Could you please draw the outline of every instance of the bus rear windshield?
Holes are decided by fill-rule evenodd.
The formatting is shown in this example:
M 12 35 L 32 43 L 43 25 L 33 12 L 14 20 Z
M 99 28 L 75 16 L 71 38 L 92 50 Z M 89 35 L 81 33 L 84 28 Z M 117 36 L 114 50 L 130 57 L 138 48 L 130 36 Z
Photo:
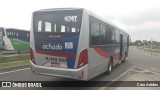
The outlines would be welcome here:
M 47 32 L 62 33 L 79 33 L 80 31 L 81 24 L 82 14 L 78 13 L 42 13 L 44 14 L 40 13 L 42 14 L 36 14 L 34 17 L 34 31 L 37 32 Z

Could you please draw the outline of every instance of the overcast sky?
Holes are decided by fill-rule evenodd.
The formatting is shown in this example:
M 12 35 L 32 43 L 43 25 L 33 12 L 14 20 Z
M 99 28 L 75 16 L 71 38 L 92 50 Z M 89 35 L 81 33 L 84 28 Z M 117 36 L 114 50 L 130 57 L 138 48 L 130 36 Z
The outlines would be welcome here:
M 31 16 L 33 11 L 41 9 L 51 8 L 72 7 L 79 7 L 88 9 L 94 12 L 100 16 L 104 17 L 104 18 L 109 20 L 120 27 L 121 28 L 128 32 L 131 36 L 132 41 L 134 41 L 138 39 L 145 40 L 149 40 L 152 38 L 153 40 L 160 41 L 160 0 L 1 0 L 0 3 L 0 27 L 9 27 L 14 28 L 25 29 L 29 30 L 31 26 Z

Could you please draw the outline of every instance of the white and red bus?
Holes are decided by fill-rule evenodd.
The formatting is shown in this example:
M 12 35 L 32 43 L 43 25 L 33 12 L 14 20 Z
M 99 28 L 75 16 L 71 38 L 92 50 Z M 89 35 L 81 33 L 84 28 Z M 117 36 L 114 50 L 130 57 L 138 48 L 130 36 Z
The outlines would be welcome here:
M 124 60 L 128 56 L 129 42 L 129 35 L 123 30 L 105 20 L 88 10 L 79 8 L 58 8 L 56 9 L 48 9 L 40 10 L 33 12 L 32 25 L 30 40 L 30 47 L 31 61 L 30 59 L 31 70 L 37 74 L 41 74 L 55 76 L 70 78 L 81 80 L 88 80 L 92 78 L 105 72 L 111 73 L 112 67 Z

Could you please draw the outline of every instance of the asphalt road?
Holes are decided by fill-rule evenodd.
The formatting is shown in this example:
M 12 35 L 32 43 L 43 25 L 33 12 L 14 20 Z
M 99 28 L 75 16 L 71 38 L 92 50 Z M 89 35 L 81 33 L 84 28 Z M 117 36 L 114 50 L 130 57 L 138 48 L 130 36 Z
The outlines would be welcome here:
M 119 65 L 115 66 L 111 74 L 109 75 L 105 73 L 104 73 L 100 75 L 95 78 L 91 79 L 91 81 L 111 81 L 118 77 L 129 69 L 134 66 L 136 66 L 153 71 L 153 72 L 160 73 L 160 56 L 156 56 L 147 54 L 139 51 L 133 46 L 131 46 L 130 49 L 129 53 L 129 57 L 126 58 L 126 62 Z M 66 81 L 70 80 L 71 81 L 75 81 L 71 79 L 70 79 L 55 77 L 48 76 L 38 75 L 31 74 L 30 69 L 29 69 L 25 67 L 25 69 L 22 69 L 19 71 L 8 72 L 0 71 L 0 81 Z M 85 88 L 79 87 L 71 88 L 67 88 L 61 87 L 63 88 L 31 88 L 29 89 L 36 90 L 34 89 L 41 90 L 51 89 L 54 90 L 66 90 L 75 89 L 82 90 L 80 89 L 87 90 L 96 90 L 98 89 L 103 90 L 103 88 L 101 87 L 93 87 L 95 88 L 89 87 Z M 19 89 L 23 89 L 21 88 L 14 88 L 15 90 Z M 11 88 L 5 88 L 6 89 L 4 90 L 11 89 Z M 27 90 L 29 90 L 26 88 L 22 88 Z M 3 88 L 1 88 L 0 89 L 5 89 Z M 13 90 L 13 87 L 12 89 Z
M 160 73 L 160 53 L 157 57 L 157 54 L 153 55 L 155 54 L 151 55 L 151 53 L 146 53 L 142 51 L 137 50 L 136 47 L 130 47 L 130 53 L 128 58 L 128 62 L 132 64 L 140 67 L 146 69 L 159 73 Z

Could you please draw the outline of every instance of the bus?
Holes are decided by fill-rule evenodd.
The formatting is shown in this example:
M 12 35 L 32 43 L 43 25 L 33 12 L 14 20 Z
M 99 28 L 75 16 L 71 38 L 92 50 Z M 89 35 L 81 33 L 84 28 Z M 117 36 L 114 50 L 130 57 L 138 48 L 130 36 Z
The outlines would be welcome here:
M 29 47 L 30 43 L 29 45 L 30 39 L 30 31 L 19 29 L 12 28 L 8 28 L 0 27 L 0 49 L 3 50 L 16 50 L 14 51 L 23 50 L 29 50 Z
M 83 81 L 89 80 L 105 72 L 111 73 L 112 69 L 115 65 L 120 63 L 125 60 L 128 55 L 129 43 L 129 35 L 124 31 L 108 21 L 107 21 L 90 11 L 86 9 L 80 8 L 57 8 L 53 9 L 48 9 L 38 10 L 33 12 L 32 20 L 32 24 L 30 40 L 30 52 L 31 58 L 30 63 L 31 71 L 35 74 L 55 76 L 80 80 L 85 80 Z

